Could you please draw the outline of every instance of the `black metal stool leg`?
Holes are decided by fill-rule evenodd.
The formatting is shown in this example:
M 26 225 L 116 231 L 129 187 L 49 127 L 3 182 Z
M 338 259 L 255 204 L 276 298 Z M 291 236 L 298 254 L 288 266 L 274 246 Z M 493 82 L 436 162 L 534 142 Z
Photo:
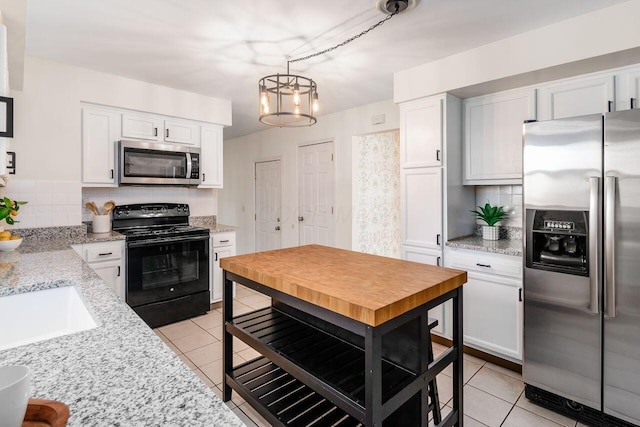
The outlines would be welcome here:
M 438 394 L 436 378 L 428 383 L 428 391 L 430 402 L 429 409 L 432 411 L 434 424 L 437 425 L 441 422 L 442 418 Z M 428 360 L 431 364 L 434 360 L 433 346 L 430 333 L 433 328 L 438 325 L 438 320 L 429 318 L 428 321 L 429 328 L 428 343 Z

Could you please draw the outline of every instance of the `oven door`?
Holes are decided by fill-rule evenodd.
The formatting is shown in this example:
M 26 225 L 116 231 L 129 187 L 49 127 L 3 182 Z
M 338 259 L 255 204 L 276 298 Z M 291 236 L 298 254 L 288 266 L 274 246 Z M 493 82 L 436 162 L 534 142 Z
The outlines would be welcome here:
M 159 239 L 131 242 L 127 244 L 126 301 L 132 307 L 169 300 L 209 289 L 209 235 L 204 236 L 194 236 L 179 238 Z

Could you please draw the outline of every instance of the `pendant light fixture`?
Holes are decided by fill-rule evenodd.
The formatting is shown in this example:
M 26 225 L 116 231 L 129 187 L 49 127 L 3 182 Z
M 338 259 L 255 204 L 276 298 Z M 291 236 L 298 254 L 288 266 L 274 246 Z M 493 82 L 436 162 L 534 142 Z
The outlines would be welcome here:
M 377 9 L 387 14 L 385 18 L 358 34 L 341 43 L 319 52 L 302 57 L 287 60 L 287 74 L 278 74 L 266 76 L 259 80 L 259 121 L 270 126 L 281 127 L 298 127 L 311 126 L 317 122 L 316 114 L 320 109 L 317 83 L 311 79 L 300 75 L 290 74 L 290 64 L 325 54 L 349 43 L 359 38 L 403 11 L 416 5 L 419 0 L 379 0 L 376 4 Z

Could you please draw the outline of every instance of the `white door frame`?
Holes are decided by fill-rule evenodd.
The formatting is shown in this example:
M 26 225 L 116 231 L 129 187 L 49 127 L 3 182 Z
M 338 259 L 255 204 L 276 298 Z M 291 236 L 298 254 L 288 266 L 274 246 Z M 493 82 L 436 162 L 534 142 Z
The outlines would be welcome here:
M 252 197 L 254 214 L 253 229 L 253 251 L 255 252 L 257 248 L 257 230 L 256 217 L 257 213 L 256 198 L 257 193 L 256 190 L 256 167 L 258 163 L 274 161 L 280 161 L 280 177 L 281 175 L 280 190 L 281 195 L 280 202 L 280 207 L 281 215 L 283 214 L 284 192 L 284 162 L 281 156 L 275 156 L 253 160 L 252 173 L 254 177 L 252 189 L 253 189 L 253 195 Z M 285 227 L 281 226 L 281 231 L 285 231 Z M 283 240 L 282 233 L 281 235 L 281 246 Z
M 297 143 L 296 156 L 296 208 L 297 216 L 300 217 L 300 200 L 299 196 L 300 192 L 299 184 L 300 180 L 300 175 L 299 152 L 301 147 L 323 144 L 327 143 L 331 144 L 331 149 L 334 157 L 333 160 L 333 193 L 331 199 L 334 210 L 331 220 L 331 224 L 333 235 L 333 243 L 335 246 L 336 238 L 336 220 L 335 220 L 337 213 L 336 198 L 337 166 L 336 168 L 337 159 L 335 147 L 335 142 L 334 138 L 324 138 L 322 139 Z M 300 245 L 300 231 L 299 222 L 296 217 L 295 223 L 297 224 L 296 228 L 298 245 Z

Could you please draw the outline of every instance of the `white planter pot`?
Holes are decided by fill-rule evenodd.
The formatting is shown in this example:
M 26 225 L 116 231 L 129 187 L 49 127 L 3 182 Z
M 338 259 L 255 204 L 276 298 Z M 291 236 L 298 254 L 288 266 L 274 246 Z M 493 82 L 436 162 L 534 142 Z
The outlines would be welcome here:
M 499 240 L 499 227 L 497 226 L 491 226 L 483 225 L 482 227 L 483 235 L 483 239 L 486 240 Z

